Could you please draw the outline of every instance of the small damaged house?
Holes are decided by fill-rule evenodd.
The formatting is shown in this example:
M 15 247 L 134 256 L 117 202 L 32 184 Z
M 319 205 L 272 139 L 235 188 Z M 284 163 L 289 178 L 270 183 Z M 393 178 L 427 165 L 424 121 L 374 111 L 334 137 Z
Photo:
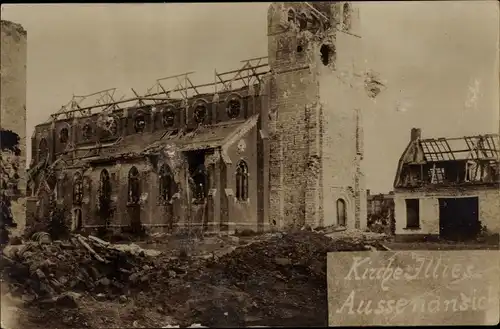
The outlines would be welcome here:
M 54 206 L 64 210 L 73 229 L 145 227 L 170 231 L 197 227 L 209 232 L 231 232 L 248 229 L 262 231 L 289 226 L 318 226 L 337 225 L 366 228 L 366 192 L 363 173 L 361 169 L 363 137 L 358 99 L 378 92 L 373 83 L 362 82 L 368 78 L 359 75 L 363 61 L 359 34 L 359 11 L 346 2 L 291 2 L 270 4 L 268 15 L 268 56 L 243 61 L 240 69 L 214 74 L 214 82 L 197 85 L 191 81 L 191 72 L 161 79 L 143 96 L 132 90 L 135 96 L 117 100 L 113 89 L 82 97 L 76 96 L 47 122 L 36 126 L 32 139 L 32 162 L 29 172 L 28 222 L 47 217 Z
M 500 203 L 499 134 L 492 134 L 451 138 L 435 138 L 421 139 L 421 129 L 414 128 L 411 132 L 411 140 L 400 158 L 394 183 L 395 193 L 395 205 L 396 235 L 400 238 L 418 238 L 436 236 L 451 240 L 464 240 L 475 238 L 483 226 L 493 233 L 500 233 Z

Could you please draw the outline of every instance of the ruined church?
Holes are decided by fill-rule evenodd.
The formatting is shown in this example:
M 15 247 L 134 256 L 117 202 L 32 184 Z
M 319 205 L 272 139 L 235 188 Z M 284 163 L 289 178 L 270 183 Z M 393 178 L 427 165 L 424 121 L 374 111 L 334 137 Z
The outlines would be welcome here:
M 107 228 L 115 229 L 135 227 L 172 232 L 198 227 L 206 232 L 267 231 L 290 227 L 339 225 L 362 229 L 366 227 L 366 192 L 362 167 L 363 137 L 360 99 L 367 96 L 360 85 L 362 57 L 359 11 L 353 4 L 344 2 L 293 2 L 271 4 L 268 11 L 268 53 L 266 57 L 245 60 L 241 69 L 221 73 L 215 72 L 214 81 L 198 85 L 193 83 L 188 72 L 160 80 L 146 94 L 128 98 L 115 99 L 111 90 L 73 99 L 45 123 L 36 126 L 32 139 L 32 160 L 29 171 L 27 220 L 33 221 L 48 216 L 54 206 L 64 211 L 69 225 L 74 230 Z M 92 105 L 84 105 L 83 99 L 97 99 Z M 172 88 L 165 88 L 166 81 L 175 82 Z

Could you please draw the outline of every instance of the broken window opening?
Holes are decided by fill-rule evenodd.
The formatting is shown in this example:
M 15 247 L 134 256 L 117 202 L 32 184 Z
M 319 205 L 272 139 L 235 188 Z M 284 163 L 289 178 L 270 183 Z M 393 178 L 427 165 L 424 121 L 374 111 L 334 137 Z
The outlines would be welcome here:
M 303 49 L 302 45 L 298 45 L 297 48 L 297 52 L 300 53 L 304 50 Z
M 430 183 L 432 184 L 436 184 L 443 183 L 445 180 L 445 168 L 440 167 L 436 167 L 435 164 L 433 167 L 429 169 L 429 173 L 428 174 L 430 179 Z
M 203 122 L 205 119 L 207 115 L 207 108 L 205 105 L 201 104 L 195 107 L 194 115 L 194 118 L 195 122 L 199 124 Z
M 81 205 L 83 201 L 83 181 L 82 176 L 80 173 L 76 173 L 73 177 L 73 204 L 77 205 Z
M 331 64 L 335 59 L 336 53 L 335 55 L 335 50 L 334 46 L 323 44 L 320 49 L 321 59 L 323 65 L 327 66 Z
M 0 129 L 0 149 L 13 152 L 15 156 L 19 156 L 21 153 L 19 146 L 20 139 L 17 133 L 13 132 L 14 131 L 8 130 Z
M 288 22 L 291 23 L 295 23 L 296 21 L 296 15 L 294 10 L 293 9 L 289 9 L 288 12 Z
M 59 133 L 59 140 L 61 144 L 66 144 L 68 142 L 69 138 L 69 132 L 68 128 L 62 128 Z
M 236 172 L 236 196 L 237 200 L 242 201 L 246 201 L 248 198 L 248 167 L 245 161 L 241 160 L 238 165 Z
M 101 172 L 100 177 L 98 193 L 99 213 L 100 218 L 105 227 L 109 224 L 109 220 L 111 216 L 111 185 L 109 173 L 105 168 Z
M 105 168 L 101 172 L 100 177 L 99 196 L 101 204 L 102 205 L 104 205 L 110 202 L 111 198 L 111 185 L 109 173 Z
M 159 173 L 160 183 L 159 181 L 160 191 L 160 197 L 162 201 L 169 201 L 172 199 L 174 192 L 174 184 L 175 184 L 172 171 L 168 165 L 165 164 L 161 166 Z
M 90 140 L 92 138 L 93 130 L 91 125 L 87 123 L 87 124 L 84 125 L 83 130 L 83 139 L 86 140 Z
M 420 229 L 419 199 L 406 199 L 405 201 L 406 207 L 406 211 L 407 219 L 406 228 L 411 229 Z
M 39 144 L 38 153 L 38 161 L 41 162 L 46 161 L 49 155 L 49 149 L 47 140 L 44 138 L 42 138 Z
M 164 126 L 164 127 L 168 128 L 173 126 L 175 122 L 175 114 L 172 109 L 168 109 L 163 113 L 162 118 L 162 122 Z
M 114 136 L 116 135 L 118 131 L 118 127 L 117 120 L 113 118 L 109 117 L 108 117 L 106 122 L 107 128 L 106 130 L 110 136 Z
M 205 160 L 206 150 L 199 150 L 195 151 L 191 151 L 186 153 L 189 169 L 189 181 L 190 189 L 192 193 L 193 203 L 203 203 L 205 199 L 208 194 L 208 176 L 207 171 L 205 167 Z
M 231 119 L 237 118 L 240 115 L 242 106 L 241 100 L 237 99 L 238 98 L 234 98 L 230 100 L 229 101 L 226 110 L 228 117 Z
M 134 124 L 134 128 L 137 133 L 141 133 L 144 132 L 146 125 L 145 117 L 143 114 L 139 114 L 135 117 Z
M 321 22 L 319 18 L 314 14 L 312 14 L 311 17 L 312 17 L 311 24 L 311 31 L 314 33 L 318 32 L 321 28 Z
M 337 201 L 337 222 L 339 226 L 346 226 L 346 219 L 347 215 L 346 208 L 346 203 L 344 199 L 339 198 Z
M 140 200 L 140 180 L 139 173 L 138 169 L 134 166 L 130 169 L 128 176 L 128 202 L 131 204 L 138 204 Z
M 306 30 L 308 25 L 308 18 L 306 14 L 305 13 L 301 13 L 298 17 L 299 27 L 301 31 Z

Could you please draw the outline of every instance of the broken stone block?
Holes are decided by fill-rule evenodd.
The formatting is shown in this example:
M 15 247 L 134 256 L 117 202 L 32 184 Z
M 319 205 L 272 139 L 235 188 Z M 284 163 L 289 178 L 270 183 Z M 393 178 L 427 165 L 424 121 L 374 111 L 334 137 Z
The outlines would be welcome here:
M 41 280 L 46 278 L 45 274 L 44 273 L 41 269 L 37 268 L 39 269 L 36 269 L 35 273 L 37 277 Z
M 126 303 L 128 299 L 127 298 L 125 295 L 121 295 L 119 298 L 120 303 Z
M 64 285 L 68 283 L 68 278 L 65 276 L 61 276 L 58 281 L 63 285 Z
M 140 275 L 139 273 L 133 273 L 133 274 L 129 276 L 129 281 L 134 282 L 136 282 L 138 279 Z
M 69 291 L 57 297 L 56 302 L 56 303 L 59 307 L 76 308 L 78 307 L 78 303 L 77 301 L 81 296 L 81 294 L 74 292 Z
M 178 274 L 174 271 L 170 270 L 169 272 L 168 270 L 168 274 L 170 278 L 175 278 L 177 275 Z
M 107 296 L 105 295 L 106 294 L 100 293 L 96 295 L 96 299 L 99 301 L 103 301 L 107 299 Z
M 98 281 L 98 283 L 104 286 L 108 286 L 112 283 L 111 282 L 108 278 L 104 277 Z

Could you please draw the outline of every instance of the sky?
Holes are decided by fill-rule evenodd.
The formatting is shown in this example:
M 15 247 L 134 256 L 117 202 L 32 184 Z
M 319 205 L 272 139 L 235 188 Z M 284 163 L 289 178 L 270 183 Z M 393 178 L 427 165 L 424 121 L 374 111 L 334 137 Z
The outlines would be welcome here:
M 48 119 L 49 114 L 57 111 L 75 95 L 83 95 L 109 88 L 117 88 L 117 95 L 131 95 L 130 87 L 142 94 L 159 78 L 195 70 L 194 83 L 213 82 L 213 72 L 240 68 L 241 60 L 267 55 L 267 10 L 270 3 L 198 3 L 194 4 L 124 4 L 2 5 L 1 18 L 22 24 L 28 32 L 27 136 L 31 136 L 34 126 Z M 412 126 L 422 128 L 422 137 L 451 137 L 484 133 L 499 133 L 499 7 L 497 1 L 405 1 L 356 3 L 360 9 L 361 31 L 367 68 L 379 72 L 387 87 L 374 102 L 368 102 L 363 110 L 365 141 L 365 170 L 367 186 L 372 192 L 383 193 L 391 190 L 399 157 L 408 143 Z

